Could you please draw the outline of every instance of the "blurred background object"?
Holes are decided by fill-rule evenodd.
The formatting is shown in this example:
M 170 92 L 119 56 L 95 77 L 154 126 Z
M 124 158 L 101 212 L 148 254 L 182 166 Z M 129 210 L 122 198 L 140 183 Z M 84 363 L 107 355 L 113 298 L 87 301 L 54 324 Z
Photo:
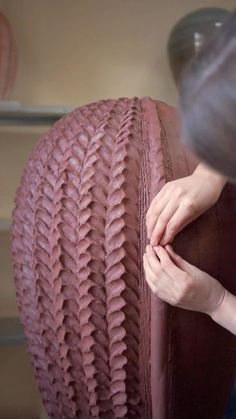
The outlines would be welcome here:
M 176 23 L 170 34 L 168 41 L 168 56 L 171 69 L 174 79 L 177 84 L 181 77 L 183 70 L 196 55 L 204 44 L 208 42 L 216 33 L 222 25 L 230 13 L 229 11 L 221 8 L 211 7 L 206 8 L 202 8 L 187 14 Z

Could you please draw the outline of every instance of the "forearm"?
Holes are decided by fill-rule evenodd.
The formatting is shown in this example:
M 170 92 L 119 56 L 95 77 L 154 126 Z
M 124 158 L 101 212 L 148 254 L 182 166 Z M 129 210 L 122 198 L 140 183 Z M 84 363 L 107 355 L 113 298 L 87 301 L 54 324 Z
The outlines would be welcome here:
M 195 175 L 203 177 L 205 180 L 210 182 L 218 189 L 219 193 L 220 194 L 226 183 L 228 179 L 220 173 L 211 168 L 204 163 L 200 163 L 197 167 L 194 172 Z
M 225 291 L 225 292 L 223 300 L 220 306 L 211 316 L 212 319 L 219 324 L 231 332 L 236 335 L 236 296 L 235 296 L 226 290 Z

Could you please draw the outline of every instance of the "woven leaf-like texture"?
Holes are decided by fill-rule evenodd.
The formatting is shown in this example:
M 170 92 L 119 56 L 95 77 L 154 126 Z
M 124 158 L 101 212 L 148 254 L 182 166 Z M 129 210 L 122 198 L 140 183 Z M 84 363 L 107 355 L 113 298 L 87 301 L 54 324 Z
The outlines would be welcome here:
M 150 411 L 150 391 L 145 390 L 148 385 L 149 357 L 148 330 L 149 314 L 143 311 L 142 322 L 146 329 L 147 340 L 145 344 L 147 355 L 141 372 L 139 367 L 140 333 L 140 300 L 149 300 L 149 292 L 141 271 L 144 241 L 143 232 L 144 212 L 147 208 L 148 190 L 144 190 L 143 181 L 147 183 L 148 173 L 139 171 L 148 158 L 148 140 L 143 138 L 142 117 L 146 102 L 138 99 L 123 99 L 103 101 L 78 109 L 55 125 L 36 147 L 29 160 L 17 193 L 12 232 L 17 295 L 39 387 L 49 414 L 53 418 L 96 418 L 143 417 L 145 410 Z M 140 391 L 141 375 L 144 383 L 142 395 Z M 140 229 L 142 229 L 142 244 L 140 240 Z
M 123 99 L 102 101 L 79 108 L 56 123 L 35 147 L 25 168 L 16 196 L 12 227 L 12 256 L 18 305 L 37 382 L 49 417 L 53 419 L 127 418 L 154 419 L 220 419 L 234 378 L 236 344 L 234 336 L 225 331 L 202 314 L 172 308 L 151 294 L 144 278 L 142 259 L 147 241 L 145 223 L 145 214 L 152 199 L 166 181 L 186 175 L 192 171 L 196 163 L 180 148 L 178 120 L 174 109 L 146 98 Z M 218 275 L 230 291 L 236 293 L 236 286 L 232 286 L 236 271 L 233 254 L 226 246 L 220 254 L 220 248 L 225 232 L 225 223 L 236 217 L 236 205 L 231 209 L 233 214 L 224 218 L 230 203 L 235 202 L 235 189 L 226 189 L 225 194 L 214 209 L 179 235 L 175 248 L 185 258 L 214 276 Z M 233 250 L 236 246 L 236 229 L 231 228 L 227 236 Z M 223 269 L 221 254 L 228 268 Z

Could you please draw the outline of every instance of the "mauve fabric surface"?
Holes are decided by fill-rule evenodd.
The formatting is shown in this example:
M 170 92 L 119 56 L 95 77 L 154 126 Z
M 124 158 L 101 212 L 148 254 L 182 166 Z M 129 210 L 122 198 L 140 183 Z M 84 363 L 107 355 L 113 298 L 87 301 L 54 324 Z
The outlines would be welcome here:
M 222 419 L 235 376 L 236 337 L 203 314 L 175 308 L 168 305 L 166 319 L 166 326 L 169 330 L 168 343 L 164 344 L 167 352 L 166 357 L 166 362 L 169 369 L 165 408 L 165 412 L 152 416 L 156 419 L 167 417 L 173 419 Z M 217 204 L 186 228 L 177 237 L 174 243 L 175 250 L 189 262 L 218 279 L 231 293 L 236 294 L 236 222 L 236 189 L 234 185 L 227 184 Z M 179 119 L 176 111 L 160 103 L 157 107 L 159 117 L 163 126 L 163 135 L 167 140 L 163 149 L 166 163 L 166 179 L 169 180 L 183 177 L 191 173 L 196 166 L 197 160 L 181 146 L 180 138 Z M 153 301 L 154 307 L 158 305 L 158 301 Z M 155 397 L 153 393 L 153 402 Z
M 12 256 L 18 304 L 37 381 L 44 404 L 50 417 L 56 419 L 88 418 L 221 419 L 235 375 L 236 338 L 205 315 L 171 307 L 151 294 L 144 277 L 142 257 L 147 241 L 145 223 L 145 215 L 151 200 L 167 181 L 185 176 L 192 172 L 197 162 L 180 144 L 179 118 L 175 110 L 163 103 L 146 98 L 121 99 L 101 101 L 77 109 L 56 123 L 34 148 L 26 166 L 16 195 L 12 226 Z M 236 214 L 236 191 L 234 186 L 227 185 L 217 205 L 180 233 L 174 243 L 175 249 L 187 260 L 217 278 L 232 292 L 236 294 L 236 265 L 235 261 L 236 229 L 234 222 Z

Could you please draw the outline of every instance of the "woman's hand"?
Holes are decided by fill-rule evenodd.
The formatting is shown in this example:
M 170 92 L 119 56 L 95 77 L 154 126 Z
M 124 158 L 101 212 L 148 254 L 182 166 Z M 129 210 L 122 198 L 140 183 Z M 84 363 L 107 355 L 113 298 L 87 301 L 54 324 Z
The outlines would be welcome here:
M 164 246 L 172 241 L 178 232 L 212 206 L 213 206 L 218 199 L 227 179 L 214 171 L 203 164 L 200 164 L 192 175 L 184 178 L 172 181 L 166 184 L 153 200 L 147 212 L 146 217 L 147 232 L 152 246 L 160 244 Z
M 193 266 L 177 255 L 169 245 L 164 248 L 160 246 L 152 248 L 149 244 L 143 258 L 146 280 L 152 290 L 159 298 L 172 305 L 195 311 L 203 312 L 211 316 L 220 309 L 223 302 L 226 291 L 222 285 L 215 279 L 206 273 Z

